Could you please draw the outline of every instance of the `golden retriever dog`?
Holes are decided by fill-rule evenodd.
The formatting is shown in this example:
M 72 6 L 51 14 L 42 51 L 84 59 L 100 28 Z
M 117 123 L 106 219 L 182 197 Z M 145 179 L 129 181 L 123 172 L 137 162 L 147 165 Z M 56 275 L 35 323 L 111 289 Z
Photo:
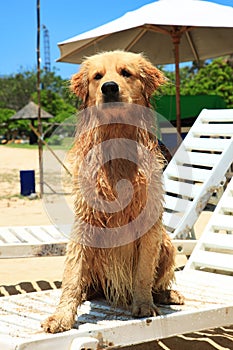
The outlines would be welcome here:
M 82 101 L 82 115 L 77 127 L 78 132 L 73 149 L 73 184 L 75 221 L 67 249 L 65 267 L 62 284 L 62 295 L 55 313 L 41 324 L 46 332 L 55 333 L 71 329 L 75 321 L 76 312 L 83 300 L 99 293 L 105 297 L 111 305 L 124 307 L 130 309 L 134 317 L 147 317 L 159 314 L 156 304 L 183 304 L 183 296 L 176 291 L 170 289 L 174 276 L 174 263 L 175 251 L 162 223 L 163 205 L 163 192 L 161 178 L 164 160 L 155 137 L 150 129 L 150 96 L 165 80 L 164 75 L 149 62 L 143 55 L 120 51 L 97 54 L 84 60 L 79 72 L 71 78 L 71 89 Z M 118 199 L 123 195 L 123 200 Z

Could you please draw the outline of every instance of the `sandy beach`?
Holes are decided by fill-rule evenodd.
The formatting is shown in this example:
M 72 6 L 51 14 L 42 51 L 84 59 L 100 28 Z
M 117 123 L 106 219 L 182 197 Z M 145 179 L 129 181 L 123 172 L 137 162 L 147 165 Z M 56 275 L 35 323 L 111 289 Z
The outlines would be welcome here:
M 46 225 L 50 225 L 52 223 L 40 198 L 31 200 L 26 197 L 20 196 L 20 179 L 19 174 L 20 170 L 34 170 L 36 181 L 36 192 L 39 193 L 39 178 L 38 153 L 37 149 L 16 148 L 0 145 L 0 181 L 1 185 L 0 200 L 0 226 Z M 0 296 L 60 287 L 61 283 L 64 261 L 64 257 L 49 257 L 45 258 L 30 258 L 30 265 L 28 264 L 29 259 L 0 259 Z M 233 349 L 233 328 L 227 327 L 222 327 L 221 329 L 199 332 L 187 335 L 183 335 L 152 343 L 145 346 L 145 344 L 137 346 L 137 350 L 178 349 L 206 350 L 211 349 Z M 195 225 L 195 231 L 200 235 L 212 213 L 205 211 Z M 185 265 L 186 257 L 177 257 L 177 266 Z
M 35 199 L 31 200 L 26 197 L 20 196 L 20 170 L 35 170 L 36 192 L 39 193 L 39 170 L 38 153 L 37 149 L 24 149 L 5 146 L 0 146 L 0 159 L 1 163 L 0 176 L 1 187 L 0 204 L 0 226 L 13 226 L 36 225 L 51 225 L 51 220 L 47 214 L 42 201 L 39 196 Z M 1 280 L 0 285 L 15 285 L 21 282 L 30 282 L 36 286 L 37 282 L 43 280 L 53 283 L 53 281 L 61 281 L 64 261 L 64 257 L 48 257 L 46 258 L 30 258 L 30 269 L 28 269 L 28 259 L 2 259 L 0 265 L 0 270 Z M 15 288 L 11 288 L 12 293 Z M 47 266 L 51 266 L 50 270 Z

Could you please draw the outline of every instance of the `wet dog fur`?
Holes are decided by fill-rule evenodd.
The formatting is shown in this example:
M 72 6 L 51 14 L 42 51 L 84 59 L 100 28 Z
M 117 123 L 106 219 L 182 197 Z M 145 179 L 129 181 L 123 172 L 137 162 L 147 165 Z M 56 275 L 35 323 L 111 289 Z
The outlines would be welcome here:
M 179 293 L 170 289 L 174 277 L 175 251 L 162 223 L 163 206 L 162 208 L 163 192 L 161 177 L 164 160 L 157 143 L 150 133 L 142 129 L 123 123 L 107 123 L 110 113 L 121 120 L 127 118 L 125 108 L 118 108 L 118 103 L 134 104 L 150 108 L 150 98 L 152 94 L 165 80 L 164 75 L 147 60 L 143 55 L 120 51 L 114 51 L 94 55 L 84 60 L 79 72 L 71 78 L 71 89 L 82 101 L 82 109 L 87 111 L 83 123 L 80 127 L 82 131 L 77 138 L 73 149 L 74 161 L 73 167 L 75 206 L 75 222 L 71 237 L 67 247 L 65 267 L 62 284 L 62 295 L 55 314 L 47 318 L 41 325 L 46 332 L 56 333 L 71 329 L 74 323 L 77 308 L 82 302 L 84 297 L 89 298 L 92 292 L 99 292 L 108 300 L 110 304 L 130 308 L 134 317 L 144 317 L 159 314 L 156 303 L 175 304 L 183 304 L 183 297 Z M 118 244 L 112 247 L 97 247 L 90 244 L 82 244 L 82 238 L 85 230 L 85 226 L 80 225 L 80 220 L 95 227 L 104 228 L 124 227 L 137 217 L 145 206 L 148 198 L 148 187 L 147 174 L 140 169 L 138 165 L 126 159 L 115 159 L 101 167 L 96 178 L 98 195 L 110 202 L 115 200 L 117 196 L 116 185 L 121 179 L 126 179 L 131 182 L 133 189 L 133 195 L 131 200 L 124 209 L 111 213 L 105 213 L 93 208 L 86 203 L 83 193 L 88 190 L 89 179 L 85 172 L 80 172 L 80 164 L 87 154 L 89 150 L 105 141 L 120 138 L 133 140 L 144 145 L 153 155 L 153 166 L 149 164 L 153 196 L 152 208 L 155 212 L 148 214 L 148 218 L 152 215 L 156 215 L 157 219 L 150 229 L 139 237 L 122 245 Z M 116 107 L 113 114 L 109 108 L 101 108 L 110 103 L 116 103 Z M 105 119 L 104 125 L 98 126 L 98 113 Z M 95 114 L 92 109 L 93 106 L 97 107 L 99 112 Z M 90 232 L 86 232 L 86 237 L 91 237 Z M 97 164 L 93 163 L 93 171 Z

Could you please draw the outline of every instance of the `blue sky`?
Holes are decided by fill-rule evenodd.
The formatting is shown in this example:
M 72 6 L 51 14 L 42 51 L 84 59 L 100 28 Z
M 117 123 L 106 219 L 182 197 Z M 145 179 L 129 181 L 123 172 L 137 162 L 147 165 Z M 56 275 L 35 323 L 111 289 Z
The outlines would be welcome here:
M 49 29 L 51 67 L 55 67 L 57 71 L 64 79 L 68 79 L 71 75 L 77 71 L 78 66 L 72 64 L 55 62 L 59 55 L 59 51 L 57 43 L 113 20 L 121 16 L 126 12 L 136 9 L 146 4 L 153 2 L 152 0 L 121 0 L 117 1 L 105 0 L 80 0 L 41 0 L 41 25 L 44 24 Z M 36 0 L 0 0 L 0 43 L 1 47 L 0 58 L 0 75 L 13 74 L 26 69 L 31 69 L 36 67 Z M 212 0 L 212 2 L 233 6 L 233 0 Z M 44 59 L 43 36 L 43 32 L 41 32 L 41 50 L 42 68 Z

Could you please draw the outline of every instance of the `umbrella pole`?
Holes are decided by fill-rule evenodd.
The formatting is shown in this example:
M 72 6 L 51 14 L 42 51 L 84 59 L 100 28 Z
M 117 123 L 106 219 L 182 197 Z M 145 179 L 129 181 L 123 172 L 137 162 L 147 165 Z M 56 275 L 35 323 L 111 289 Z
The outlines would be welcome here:
M 180 99 L 180 83 L 179 64 L 179 52 L 180 36 L 182 36 L 178 33 L 173 33 L 172 38 L 174 46 L 175 66 L 176 87 L 176 123 L 177 131 L 180 135 L 181 133 L 181 118 Z
M 42 127 L 41 112 L 40 91 L 40 0 L 37 0 L 37 86 L 38 106 L 38 130 L 40 135 L 44 134 L 43 133 Z M 40 179 L 39 177 L 40 187 L 40 195 L 42 198 L 43 194 L 43 145 L 42 141 L 39 137 L 38 141 L 39 161 L 39 173 Z

